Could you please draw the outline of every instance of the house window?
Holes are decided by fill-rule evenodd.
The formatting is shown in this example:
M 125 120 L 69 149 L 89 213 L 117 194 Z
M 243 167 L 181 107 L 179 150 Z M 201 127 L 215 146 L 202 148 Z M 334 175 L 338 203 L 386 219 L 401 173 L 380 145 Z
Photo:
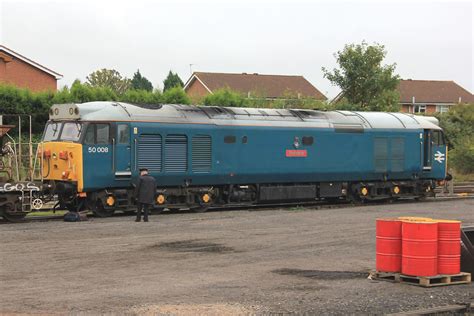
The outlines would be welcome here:
M 426 105 L 414 105 L 413 112 L 414 113 L 425 113 L 426 111 Z
M 437 105 L 436 108 L 436 112 L 443 113 L 445 113 L 449 111 L 449 106 L 447 105 Z

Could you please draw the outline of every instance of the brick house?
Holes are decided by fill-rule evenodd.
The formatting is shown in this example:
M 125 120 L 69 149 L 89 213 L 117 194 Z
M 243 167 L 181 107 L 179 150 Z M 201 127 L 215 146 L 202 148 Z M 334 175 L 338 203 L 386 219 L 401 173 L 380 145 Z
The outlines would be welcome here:
M 447 112 L 451 106 L 460 103 L 473 103 L 474 99 L 472 93 L 463 88 L 453 81 L 416 80 L 407 79 L 409 80 L 401 80 L 398 88 L 400 96 L 401 112 L 414 113 L 425 113 L 429 114 L 437 112 Z
M 245 73 L 240 74 L 226 73 L 194 72 L 187 81 L 184 87 L 185 92 L 193 99 L 202 97 L 206 95 L 211 94 L 218 89 L 227 88 L 241 93 L 249 97 L 262 97 L 267 99 L 286 98 L 290 96 L 297 98 L 313 98 L 319 100 L 327 100 L 327 98 L 316 88 L 302 76 L 276 75 L 249 74 Z
M 57 90 L 57 82 L 62 76 L 62 75 L 50 69 L 19 54 L 4 46 L 0 45 L 0 83 L 7 83 L 22 88 L 27 88 L 36 92 L 49 90 L 53 91 Z

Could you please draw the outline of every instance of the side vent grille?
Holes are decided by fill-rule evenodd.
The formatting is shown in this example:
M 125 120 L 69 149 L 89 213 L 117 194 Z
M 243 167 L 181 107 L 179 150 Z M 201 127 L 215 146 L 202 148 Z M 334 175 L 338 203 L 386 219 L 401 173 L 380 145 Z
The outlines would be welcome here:
M 161 172 L 162 168 L 162 139 L 161 135 L 150 135 L 144 134 L 139 137 L 138 146 L 138 158 L 137 160 L 138 164 L 138 168 L 148 168 L 150 172 Z
M 404 171 L 404 162 L 405 150 L 404 152 L 405 146 L 405 142 L 403 138 L 393 138 L 391 141 L 391 150 L 392 148 L 391 155 L 391 166 L 392 172 L 400 172 Z
M 165 171 L 174 173 L 185 172 L 187 171 L 187 137 L 184 135 L 167 135 L 165 143 Z
M 380 138 L 378 137 L 374 139 L 374 158 L 375 172 L 387 172 L 388 156 L 388 142 L 387 138 Z
M 193 137 L 192 142 L 192 171 L 195 173 L 207 173 L 211 171 L 212 161 L 212 146 L 211 137 L 206 135 L 198 135 Z

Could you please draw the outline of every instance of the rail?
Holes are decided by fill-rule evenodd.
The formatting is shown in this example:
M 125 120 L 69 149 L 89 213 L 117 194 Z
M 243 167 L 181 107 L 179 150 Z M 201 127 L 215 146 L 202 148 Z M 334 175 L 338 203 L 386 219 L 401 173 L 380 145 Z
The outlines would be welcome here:
M 378 202 L 374 201 L 365 203 L 359 202 L 350 202 L 343 200 L 338 201 L 326 202 L 325 201 L 290 203 L 268 204 L 246 205 L 230 205 L 223 207 L 217 206 L 209 208 L 208 212 L 231 211 L 266 211 L 278 209 L 290 209 L 297 208 L 315 210 L 334 209 L 367 206 L 387 205 L 387 202 Z M 455 196 L 449 197 L 441 197 L 427 198 L 423 200 L 406 199 L 402 199 L 392 202 L 392 204 L 423 203 L 428 203 L 448 201 L 474 198 L 470 196 Z M 63 220 L 63 215 L 39 216 L 34 215 L 35 212 L 31 212 L 26 218 L 18 222 L 25 223 L 35 221 L 46 221 Z M 158 212 L 154 214 L 178 214 L 195 213 L 193 210 L 170 210 L 165 212 Z M 123 213 L 116 213 L 111 217 L 136 216 L 133 212 L 125 212 Z M 9 222 L 0 220 L 0 224 L 9 224 Z M 92 213 L 88 217 L 95 217 Z M 151 214 L 155 213 L 152 209 Z
M 435 193 L 442 196 L 445 195 L 466 194 L 474 194 L 474 182 L 455 182 L 451 181 L 442 186 L 438 187 L 435 189 Z

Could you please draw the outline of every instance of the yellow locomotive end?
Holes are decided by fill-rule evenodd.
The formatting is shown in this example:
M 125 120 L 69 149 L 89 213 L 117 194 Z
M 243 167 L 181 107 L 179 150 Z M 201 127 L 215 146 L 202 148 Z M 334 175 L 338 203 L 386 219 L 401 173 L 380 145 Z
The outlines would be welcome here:
M 77 182 L 77 191 L 82 193 L 83 187 L 83 168 L 82 145 L 77 143 L 63 142 L 47 142 L 42 144 L 41 156 L 42 162 L 42 175 L 45 180 L 66 181 Z

